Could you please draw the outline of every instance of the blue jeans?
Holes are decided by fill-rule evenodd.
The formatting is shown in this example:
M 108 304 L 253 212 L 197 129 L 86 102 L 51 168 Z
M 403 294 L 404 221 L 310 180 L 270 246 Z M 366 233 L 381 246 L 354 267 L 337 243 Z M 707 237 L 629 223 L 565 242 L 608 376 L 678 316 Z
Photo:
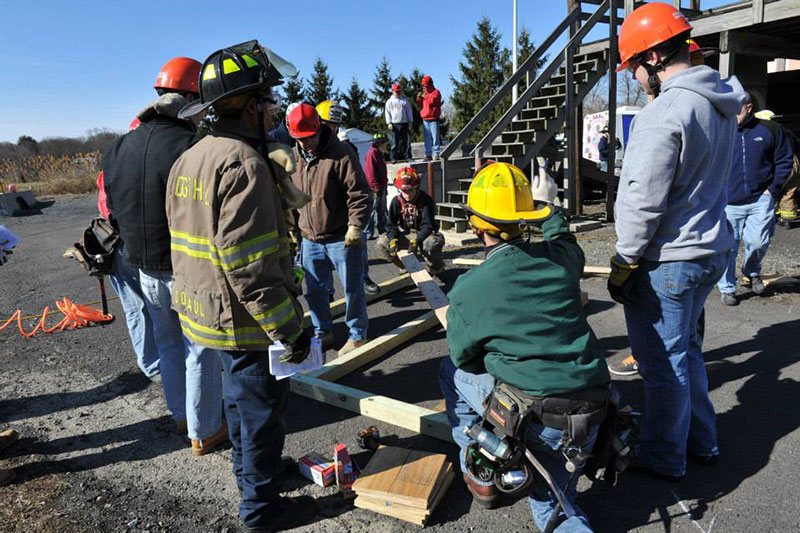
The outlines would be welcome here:
M 768 249 L 775 225 L 774 200 L 771 194 L 762 194 L 757 201 L 743 205 L 728 205 L 725 209 L 726 215 L 733 228 L 735 243 L 734 252 L 730 254 L 726 271 L 717 285 L 721 293 L 734 293 L 736 289 L 736 264 L 740 240 L 744 239 L 745 245 L 745 257 L 741 273 L 747 277 L 760 276 L 761 272 L 761 262 Z
M 377 220 L 377 230 L 378 234 L 382 234 L 386 232 L 387 210 L 387 194 L 385 189 L 379 193 L 375 191 L 374 196 L 372 213 L 365 229 L 366 236 L 370 237 L 374 235 L 376 227 L 376 218 Z
M 159 271 L 147 271 L 139 269 L 140 285 L 148 313 L 152 320 L 157 349 L 159 357 L 162 382 L 167 407 L 175 420 L 186 420 L 186 348 L 177 313 L 171 309 L 171 272 Z
M 153 323 L 147 311 L 139 280 L 139 270 L 126 264 L 122 257 L 123 245 L 119 245 L 115 253 L 113 268 L 113 274 L 109 276 L 112 285 L 119 298 L 123 308 L 132 345 L 137 357 L 137 365 L 146 376 L 153 377 L 159 373 L 159 358 L 153 332 Z
M 430 158 L 432 154 L 437 158 L 439 157 L 440 149 L 440 124 L 438 120 L 423 120 L 425 155 Z
M 226 351 L 218 353 L 221 358 L 224 371 L 224 390 L 225 410 L 232 447 L 233 471 L 241 494 L 240 517 L 247 527 L 257 527 L 275 518 L 276 504 L 279 500 L 279 483 L 278 476 L 285 436 L 284 420 L 288 401 L 289 379 L 278 381 L 269 373 L 269 359 L 267 351 Z
M 714 408 L 708 394 L 708 381 L 702 353 L 702 333 L 698 326 L 706 299 L 726 267 L 728 252 L 690 261 L 658 262 L 642 261 L 635 275 L 635 302 L 626 304 L 624 308 L 631 350 L 635 354 L 644 383 L 645 407 L 638 452 L 642 459 L 658 472 L 673 476 L 681 476 L 685 474 L 687 450 L 702 457 L 718 454 Z
M 306 297 L 315 331 L 318 336 L 332 331 L 333 327 L 330 311 L 329 289 L 333 287 L 333 271 L 336 270 L 344 288 L 346 306 L 345 321 L 349 328 L 349 339 L 356 341 L 367 339 L 368 320 L 365 295 L 363 286 L 365 254 L 364 248 L 346 248 L 343 241 L 319 243 L 304 239 L 301 246 L 302 264 L 306 274 Z
M 451 426 L 453 438 L 460 450 L 461 471 L 467 473 L 464 462 L 467 447 L 472 443 L 472 439 L 464 433 L 464 428 L 470 427 L 481 420 L 483 409 L 482 402 L 491 392 L 495 384 L 494 378 L 488 374 L 473 374 L 457 368 L 447 355 L 443 360 L 440 368 L 439 383 L 445 400 L 447 416 Z M 563 430 L 544 426 L 534 423 L 528 423 L 526 429 L 525 444 L 550 474 L 555 482 L 562 490 L 573 505 L 573 514 L 567 518 L 562 509 L 561 517 L 562 521 L 555 530 L 561 532 L 584 532 L 591 531 L 588 519 L 581 509 L 574 504 L 577 481 L 582 471 L 578 471 L 569 484 L 570 474 L 565 467 L 566 460 L 561 451 Z M 540 530 L 544 530 L 558 502 L 545 482 L 537 474 L 530 493 L 529 500 L 534 522 Z M 589 431 L 587 440 L 582 447 L 584 451 L 590 452 L 597 438 L 597 426 Z M 474 482 L 480 485 L 490 484 L 473 478 Z
M 190 338 L 184 337 L 187 349 L 186 358 L 186 395 L 187 425 L 189 438 L 197 440 L 208 438 L 218 431 L 222 425 L 222 380 L 220 352 L 194 343 Z

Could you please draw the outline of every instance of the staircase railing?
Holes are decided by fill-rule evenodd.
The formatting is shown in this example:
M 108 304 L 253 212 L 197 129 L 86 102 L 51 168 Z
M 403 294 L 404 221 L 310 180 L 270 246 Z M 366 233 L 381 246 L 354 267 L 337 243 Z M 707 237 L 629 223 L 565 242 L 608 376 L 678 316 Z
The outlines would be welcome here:
M 496 106 L 507 96 L 512 92 L 512 88 L 521 81 L 523 77 L 536 70 L 536 66 L 544 53 L 572 24 L 578 20 L 581 14 L 581 7 L 576 7 L 543 42 L 501 86 L 489 100 L 449 143 L 441 152 L 440 156 L 442 160 L 448 159 L 489 115 Z
M 491 145 L 494 140 L 527 105 L 529 101 L 552 77 L 562 63 L 567 62 L 569 67 L 565 73 L 567 81 L 566 86 L 567 94 L 574 93 L 575 89 L 570 79 L 573 73 L 570 60 L 574 55 L 577 47 L 586 35 L 603 16 L 609 8 L 610 0 L 605 0 L 592 15 L 570 39 L 559 54 L 555 55 L 547 66 L 527 88 L 498 121 L 477 144 L 472 152 L 475 156 L 476 160 L 481 158 L 484 151 Z M 580 17 L 580 6 L 577 10 Z
M 525 107 L 533 96 L 549 81 L 560 66 L 566 62 L 568 67 L 566 74 L 567 86 L 571 91 L 575 89 L 571 87 L 572 71 L 572 59 L 584 37 L 597 23 L 609 19 L 604 16 L 613 4 L 616 8 L 619 0 L 597 0 L 598 8 L 573 35 L 571 30 L 587 15 L 582 10 L 580 2 L 555 29 L 502 85 L 489 100 L 449 143 L 441 152 L 442 188 L 442 197 L 446 197 L 447 185 L 447 160 L 463 145 L 465 141 L 489 116 L 496 107 L 512 92 L 512 88 L 525 77 L 536 71 L 539 61 L 550 47 L 567 31 L 572 35 L 564 47 L 537 76 L 534 80 L 480 141 L 470 153 L 479 161 L 483 153 L 509 124 Z

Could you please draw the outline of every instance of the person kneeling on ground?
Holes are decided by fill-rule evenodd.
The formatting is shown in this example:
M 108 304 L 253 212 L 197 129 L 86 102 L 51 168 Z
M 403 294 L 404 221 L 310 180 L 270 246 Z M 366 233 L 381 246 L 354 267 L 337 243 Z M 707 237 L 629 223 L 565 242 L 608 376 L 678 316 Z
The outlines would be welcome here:
M 439 379 L 454 440 L 458 444 L 464 481 L 478 505 L 494 507 L 499 497 L 494 481 L 480 481 L 471 461 L 474 441 L 465 431 L 482 420 L 483 402 L 497 387 L 515 392 L 534 412 L 520 422 L 519 439 L 546 469 L 571 504 L 575 498 L 577 479 L 583 469 L 579 464 L 572 475 L 566 468 L 566 454 L 573 450 L 591 454 L 608 401 L 610 379 L 601 348 L 586 318 L 581 302 L 579 281 L 584 265 L 584 255 L 560 211 L 552 205 L 557 189 L 551 178 L 540 181 L 532 195 L 528 180 L 519 169 L 507 163 L 493 163 L 480 170 L 470 186 L 467 204 L 470 225 L 486 247 L 487 255 L 485 262 L 459 277 L 449 295 L 450 304 L 447 314 L 447 338 L 450 355 L 442 361 Z M 537 475 L 528 497 L 536 526 L 543 531 L 552 516 L 560 531 L 591 531 L 586 515 L 575 505 L 553 517 L 558 501 L 551 488 Z M 544 241 L 532 243 L 523 238 L 524 225 L 541 223 Z M 534 211 L 533 195 L 549 204 Z M 575 431 L 577 416 L 584 415 L 583 431 Z
M 382 255 L 389 261 L 394 263 L 401 269 L 405 268 L 397 255 L 398 248 L 408 249 L 414 253 L 420 251 L 431 274 L 436 276 L 444 271 L 442 252 L 444 244 L 444 237 L 439 231 L 438 223 L 435 219 L 435 202 L 426 192 L 420 190 L 420 178 L 412 167 L 403 167 L 397 171 L 395 178 L 395 187 L 401 192 L 391 200 L 386 233 L 380 236 L 377 245 Z

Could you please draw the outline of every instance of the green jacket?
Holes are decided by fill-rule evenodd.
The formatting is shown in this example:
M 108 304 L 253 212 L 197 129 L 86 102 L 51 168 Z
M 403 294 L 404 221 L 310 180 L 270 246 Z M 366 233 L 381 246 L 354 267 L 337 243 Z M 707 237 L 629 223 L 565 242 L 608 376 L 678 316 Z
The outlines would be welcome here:
M 584 264 L 584 255 L 560 212 L 542 224 L 544 241 L 526 244 L 521 238 L 497 246 L 489 251 L 486 261 L 460 277 L 449 294 L 450 306 L 447 313 L 447 338 L 451 358 L 457 367 L 472 373 L 489 373 L 499 381 L 510 384 L 532 395 L 547 396 L 607 384 L 610 378 L 601 348 L 587 321 L 581 302 L 579 283 Z

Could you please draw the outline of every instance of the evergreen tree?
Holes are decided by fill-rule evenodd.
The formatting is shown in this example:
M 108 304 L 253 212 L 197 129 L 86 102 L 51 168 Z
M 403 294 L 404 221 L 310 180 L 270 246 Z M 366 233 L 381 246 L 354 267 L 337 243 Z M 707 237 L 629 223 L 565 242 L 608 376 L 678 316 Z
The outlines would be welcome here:
M 372 131 L 373 118 L 368 105 L 368 100 L 366 92 L 361 89 L 356 78 L 352 77 L 350 86 L 347 93 L 342 97 L 342 103 L 346 110 L 345 122 L 347 127 L 358 128 L 365 131 Z
M 327 64 L 318 56 L 313 65 L 313 71 L 309 80 L 304 94 L 307 102 L 315 106 L 321 102 L 328 99 L 336 99 L 338 95 L 333 89 L 333 78 L 329 75 Z
M 285 116 L 285 111 L 289 104 L 304 102 L 304 94 L 305 92 L 303 79 L 298 75 L 295 79 L 289 78 L 283 85 L 282 115 Z
M 404 82 L 401 86 L 404 90 L 404 94 L 412 107 L 413 123 L 411 127 L 412 137 L 413 141 L 423 141 L 422 120 L 420 115 L 421 107 L 417 103 L 416 99 L 423 91 L 421 80 L 424 74 L 419 69 L 415 67 L 410 74 L 408 78 L 401 76 Z
M 520 66 L 533 54 L 536 49 L 535 43 L 531 39 L 530 33 L 527 28 L 523 27 L 518 36 L 518 66 Z M 535 80 L 537 72 L 545 65 L 547 58 L 542 56 L 537 62 L 535 70 L 528 75 L 531 82 Z M 520 95 L 528 86 L 527 81 L 524 76 L 518 85 L 518 91 Z M 513 62 L 509 69 L 509 76 L 513 67 Z
M 505 78 L 504 71 L 511 60 L 509 51 L 501 46 L 501 34 L 492 26 L 488 17 L 484 16 L 478 23 L 476 31 L 463 49 L 464 61 L 459 62 L 460 79 L 450 76 L 454 88 L 451 100 L 456 110 L 453 126 L 455 130 L 460 130 L 481 108 L 504 82 Z M 479 141 L 505 111 L 506 106 L 497 106 L 487 119 L 477 129 L 467 141 L 474 142 Z
M 391 87 L 394 81 L 388 61 L 384 56 L 376 69 L 372 87 L 370 90 L 369 105 L 372 110 L 373 126 L 373 131 L 386 131 L 386 126 L 384 116 L 384 110 L 386 102 L 392 94 Z

